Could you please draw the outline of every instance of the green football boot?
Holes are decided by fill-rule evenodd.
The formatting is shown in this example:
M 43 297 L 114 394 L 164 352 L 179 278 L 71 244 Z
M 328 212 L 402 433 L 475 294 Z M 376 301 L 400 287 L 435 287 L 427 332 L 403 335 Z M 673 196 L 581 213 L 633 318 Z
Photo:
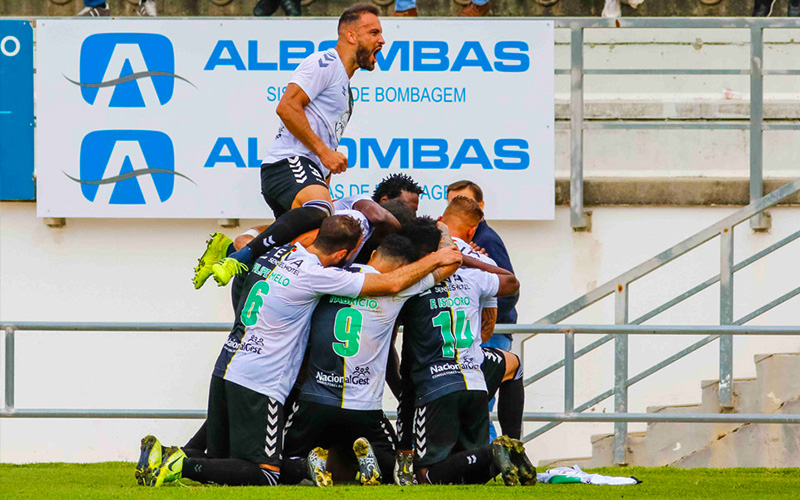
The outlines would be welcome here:
M 157 470 L 146 479 L 147 485 L 153 487 L 159 487 L 166 483 L 177 481 L 182 477 L 182 470 L 183 462 L 187 455 L 178 447 L 165 448 L 163 453 L 164 457 L 163 462 Z
M 145 479 L 146 475 L 151 474 L 160 467 L 162 460 L 162 446 L 156 437 L 149 435 L 141 440 L 139 460 L 136 467 L 135 476 L 139 485 L 145 485 Z
M 235 276 L 249 270 L 249 267 L 232 258 L 227 257 L 212 266 L 212 272 L 215 280 L 219 286 L 225 286 Z
M 518 476 L 520 484 L 524 486 L 532 486 L 536 484 L 537 480 L 536 469 L 529 459 L 525 451 L 524 443 L 517 439 L 511 439 L 512 447 L 510 454 L 511 462 L 518 467 Z
M 327 471 L 327 465 L 328 451 L 320 447 L 317 447 L 309 452 L 307 460 L 310 477 L 315 486 L 322 487 L 328 487 L 333 485 L 331 473 Z
M 194 285 L 195 289 L 200 289 L 203 285 L 212 274 L 212 266 L 226 257 L 228 247 L 234 242 L 221 232 L 214 232 L 206 242 L 207 247 L 205 251 L 198 261 L 198 265 L 195 269 L 195 274 L 192 281 Z
M 494 463 L 499 471 L 506 486 L 518 486 L 520 483 L 518 466 L 514 463 L 511 457 L 512 451 L 514 447 L 512 440 L 506 434 L 498 437 L 491 443 Z
M 363 486 L 373 486 L 381 484 L 381 471 L 375 454 L 369 442 L 366 438 L 360 437 L 354 442 L 353 447 L 359 466 L 360 472 L 360 480 Z

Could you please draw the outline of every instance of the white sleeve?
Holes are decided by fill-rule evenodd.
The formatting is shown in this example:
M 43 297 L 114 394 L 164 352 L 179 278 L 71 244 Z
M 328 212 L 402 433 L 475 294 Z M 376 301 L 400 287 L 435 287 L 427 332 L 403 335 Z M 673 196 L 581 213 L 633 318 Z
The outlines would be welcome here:
M 356 298 L 359 295 L 363 287 L 365 277 L 365 273 L 350 272 L 337 267 L 324 267 L 320 266 L 314 269 L 313 273 L 309 273 L 310 284 L 312 289 L 319 295 L 330 294 Z
M 328 64 L 325 68 L 318 64 L 324 52 L 320 52 L 307 57 L 294 71 L 289 83 L 297 84 L 306 94 L 310 100 L 314 100 L 322 91 L 330 85 L 335 68 L 335 64 Z
M 426 276 L 421 280 L 408 288 L 402 291 L 397 294 L 398 297 L 410 297 L 418 294 L 432 287 L 435 283 L 435 279 L 432 273 Z
M 484 305 L 484 299 L 496 297 L 499 290 L 499 285 L 500 283 L 499 276 L 495 274 L 486 272 L 481 272 L 482 276 L 481 283 L 481 305 Z M 495 300 L 495 308 L 496 306 L 496 298 Z
M 481 298 L 480 302 L 481 308 L 497 308 L 498 306 L 497 298 L 494 296 L 490 297 L 485 297 Z

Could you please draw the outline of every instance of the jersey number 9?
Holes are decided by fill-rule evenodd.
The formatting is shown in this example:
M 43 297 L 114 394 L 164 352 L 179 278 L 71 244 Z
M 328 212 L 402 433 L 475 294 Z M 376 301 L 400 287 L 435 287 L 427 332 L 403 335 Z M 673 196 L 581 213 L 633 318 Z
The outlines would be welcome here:
M 346 308 L 338 311 L 334 323 L 334 336 L 337 341 L 332 344 L 333 349 L 336 354 L 342 357 L 350 357 L 354 356 L 358 353 L 360 346 L 360 336 L 362 329 L 363 318 L 362 313 L 358 310 L 350 308 Z

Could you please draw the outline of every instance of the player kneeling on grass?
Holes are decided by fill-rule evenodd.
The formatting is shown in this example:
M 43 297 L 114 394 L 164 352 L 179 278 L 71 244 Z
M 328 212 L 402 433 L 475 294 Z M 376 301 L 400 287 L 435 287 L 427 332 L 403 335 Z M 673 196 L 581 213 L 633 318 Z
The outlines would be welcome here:
M 487 385 L 481 367 L 485 353 L 480 349 L 481 307 L 490 297 L 512 295 L 518 292 L 519 283 L 511 273 L 496 267 L 490 272 L 479 269 L 462 267 L 443 283 L 407 300 L 401 315 L 404 331 L 401 368 L 403 387 L 398 425 L 402 449 L 407 450 L 414 446 L 414 467 L 418 482 L 437 484 L 483 484 L 500 472 L 507 485 L 535 483 L 535 470 L 524 453 L 524 447 L 507 436 L 500 436 L 489 446 L 489 425 Z M 449 215 L 470 218 L 476 226 L 483 213 L 475 201 L 464 199 L 460 204 L 448 207 Z M 404 465 L 401 470 L 405 472 L 409 468 Z
M 293 484 L 307 478 L 320 486 L 331 485 L 331 475 L 326 469 L 327 448 L 336 448 L 345 459 L 349 456 L 358 460 L 361 484 L 370 485 L 393 482 L 392 471 L 395 461 L 395 439 L 391 425 L 382 411 L 382 405 L 387 363 L 396 318 L 406 300 L 450 276 L 457 269 L 455 265 L 440 269 L 409 288 L 395 295 L 386 297 L 360 297 L 356 299 L 333 295 L 323 297 L 313 314 L 306 358 L 307 364 L 305 380 L 300 388 L 298 400 L 288 418 L 284 447 L 285 456 L 290 457 L 283 465 L 282 482 Z M 348 270 L 368 274 L 388 273 L 424 257 L 407 237 L 391 234 L 383 240 L 366 265 L 355 265 Z M 445 234 L 441 237 L 450 241 L 449 235 Z
M 355 250 L 361 239 L 361 228 L 358 222 L 348 216 L 333 216 L 325 219 L 313 244 L 306 249 L 300 243 L 288 248 L 277 260 L 268 256 L 261 257 L 249 275 L 234 327 L 218 359 L 212 379 L 209 396 L 207 428 L 209 458 L 188 458 L 181 449 L 165 456 L 154 473 L 148 459 L 143 479 L 144 484 L 156 486 L 185 477 L 201 482 L 228 485 L 276 485 L 280 479 L 284 417 L 283 406 L 299 372 L 308 337 L 311 315 L 322 296 L 332 294 L 354 299 L 360 296 L 379 296 L 396 294 L 424 278 L 437 268 L 461 264 L 461 254 L 455 249 L 444 249 L 419 261 L 383 274 L 349 273 L 339 268 Z

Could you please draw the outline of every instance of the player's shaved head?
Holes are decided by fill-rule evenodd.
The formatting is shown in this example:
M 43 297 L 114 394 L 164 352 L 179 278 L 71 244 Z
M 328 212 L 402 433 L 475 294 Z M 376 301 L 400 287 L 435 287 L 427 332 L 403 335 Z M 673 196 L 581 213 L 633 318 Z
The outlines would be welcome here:
M 345 215 L 334 215 L 323 220 L 313 246 L 325 253 L 332 254 L 341 250 L 347 250 L 348 253 L 355 249 L 362 234 L 360 223 L 353 218 Z
M 475 229 L 483 218 L 484 214 L 478 203 L 473 199 L 462 196 L 457 196 L 450 201 L 442 217 L 442 221 L 449 227 L 452 235 L 470 241 Z
M 419 259 L 437 250 L 441 239 L 441 233 L 435 220 L 426 216 L 418 217 L 403 225 L 397 234 L 399 234 L 406 237 L 415 244 L 419 253 Z
M 379 9 L 374 5 L 366 3 L 357 3 L 345 9 L 339 19 L 338 26 L 338 32 L 340 37 L 346 29 L 353 27 L 360 21 L 363 15 L 368 13 L 377 17 L 380 13 Z
M 398 265 L 404 265 L 416 261 L 419 257 L 419 253 L 415 245 L 407 237 L 397 234 L 392 234 L 383 239 L 377 250 L 378 255 L 382 258 Z

